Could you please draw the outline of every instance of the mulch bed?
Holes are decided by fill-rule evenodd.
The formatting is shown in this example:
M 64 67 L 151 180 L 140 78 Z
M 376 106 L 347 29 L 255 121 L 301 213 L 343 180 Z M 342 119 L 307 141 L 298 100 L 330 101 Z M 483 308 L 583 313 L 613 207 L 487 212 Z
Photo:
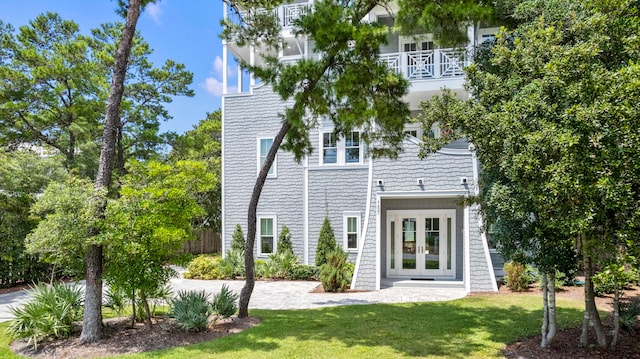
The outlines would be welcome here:
M 79 335 L 76 331 L 70 339 L 56 340 L 39 343 L 37 349 L 23 340 L 14 341 L 10 346 L 11 350 L 20 355 L 33 358 L 49 359 L 60 358 L 89 358 L 102 357 L 158 350 L 171 347 L 182 346 L 208 341 L 237 333 L 254 326 L 262 321 L 256 317 L 239 318 L 235 317 L 218 320 L 214 326 L 197 333 L 180 331 L 174 324 L 172 319 L 161 317 L 155 317 L 151 330 L 147 330 L 143 324 L 138 323 L 132 329 L 128 318 L 116 318 L 105 320 L 104 336 L 98 343 L 85 345 L 80 344 Z

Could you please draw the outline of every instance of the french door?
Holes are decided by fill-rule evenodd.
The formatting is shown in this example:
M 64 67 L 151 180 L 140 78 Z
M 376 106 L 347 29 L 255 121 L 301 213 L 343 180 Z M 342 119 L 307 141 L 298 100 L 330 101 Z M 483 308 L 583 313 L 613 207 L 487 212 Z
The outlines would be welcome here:
M 392 276 L 433 277 L 439 276 L 444 277 L 455 276 L 455 210 L 409 210 L 401 211 L 397 210 L 387 211 L 387 273 Z

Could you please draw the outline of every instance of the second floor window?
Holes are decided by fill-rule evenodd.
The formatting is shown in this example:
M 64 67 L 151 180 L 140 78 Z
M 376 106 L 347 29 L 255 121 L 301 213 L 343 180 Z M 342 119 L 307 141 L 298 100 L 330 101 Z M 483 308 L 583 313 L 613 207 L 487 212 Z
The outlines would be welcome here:
M 360 136 L 359 132 L 352 132 L 345 138 L 345 163 L 360 163 Z
M 267 155 L 273 143 L 273 138 L 258 138 L 258 164 L 257 173 L 260 172 L 266 160 Z M 268 177 L 276 177 L 276 161 L 275 158 L 268 173 Z
M 333 164 L 337 163 L 337 145 L 336 138 L 334 133 L 323 133 L 323 163 L 328 164 Z

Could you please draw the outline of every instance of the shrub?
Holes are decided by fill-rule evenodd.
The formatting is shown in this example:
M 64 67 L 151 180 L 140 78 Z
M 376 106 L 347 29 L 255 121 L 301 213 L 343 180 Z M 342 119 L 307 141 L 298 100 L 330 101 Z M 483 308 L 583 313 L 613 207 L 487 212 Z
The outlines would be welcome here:
M 328 217 L 325 217 L 319 236 L 317 245 L 315 262 L 316 266 L 320 266 L 327 262 L 327 255 L 337 249 L 335 239 L 335 235 L 330 223 Z
M 240 224 L 237 224 L 233 234 L 232 237 L 231 250 L 235 251 L 244 252 L 245 246 L 245 240 L 243 232 L 241 227 Z
M 258 259 L 254 261 L 255 271 L 255 277 L 258 278 L 268 278 L 267 276 L 266 261 L 259 259 Z
M 176 321 L 177 326 L 184 331 L 194 331 L 196 332 L 204 330 L 208 327 L 210 317 L 213 313 L 213 309 L 209 302 L 209 295 L 202 291 L 180 291 L 176 297 L 170 303 L 170 314 Z
M 613 264 L 605 267 L 602 271 L 594 275 L 592 278 L 594 286 L 594 293 L 598 296 L 614 293 L 616 286 L 620 289 L 625 289 L 637 281 L 638 277 L 638 273 L 637 270 L 632 268 L 627 270 L 623 265 L 617 265 Z
M 214 296 L 212 303 L 212 308 L 213 312 L 220 316 L 224 318 L 228 318 L 236 312 L 238 308 L 236 302 L 238 299 L 238 294 L 233 292 L 225 285 L 223 285 L 220 292 Z
M 329 292 L 344 291 L 349 287 L 353 273 L 353 265 L 347 262 L 348 253 L 338 249 L 327 254 L 326 259 L 326 263 L 321 266 L 320 277 L 321 282 L 325 291 Z
M 297 264 L 293 266 L 292 270 L 288 279 L 294 280 L 317 281 L 319 278 L 320 268 L 316 266 L 312 266 L 301 264 Z
M 291 240 L 291 238 L 288 227 L 284 226 L 283 226 L 279 236 L 277 247 L 277 253 L 280 254 L 285 253 L 289 253 L 294 254 L 292 245 Z
M 634 331 L 634 327 L 638 322 L 638 316 L 640 316 L 640 301 L 636 300 L 626 300 L 619 302 L 619 320 L 622 327 L 632 332 Z
M 268 278 L 284 279 L 290 277 L 294 266 L 298 264 L 298 257 L 290 251 L 286 251 L 269 255 L 265 268 L 265 276 Z
M 227 252 L 226 257 L 220 260 L 218 268 L 222 278 L 233 279 L 240 277 L 245 275 L 244 258 L 244 251 L 238 251 L 233 249 Z
M 12 337 L 24 339 L 25 338 L 37 348 L 38 341 L 45 338 L 63 338 L 68 337 L 73 327 L 73 323 L 82 319 L 82 308 L 81 304 L 82 294 L 80 289 L 76 286 L 68 286 L 61 283 L 50 285 L 38 284 L 31 291 L 33 299 L 21 308 L 12 308 L 11 312 L 15 318 L 11 323 L 7 330 Z
M 220 273 L 219 266 L 219 257 L 212 257 L 208 255 L 199 255 L 191 261 L 187 267 L 187 272 L 184 273 L 184 278 L 191 279 L 197 279 L 208 280 L 219 279 L 223 277 Z
M 516 292 L 521 292 L 527 289 L 529 284 L 527 277 L 525 275 L 525 265 L 514 261 L 510 261 L 505 263 L 503 268 L 505 273 L 505 278 L 507 279 L 506 284 L 509 289 Z

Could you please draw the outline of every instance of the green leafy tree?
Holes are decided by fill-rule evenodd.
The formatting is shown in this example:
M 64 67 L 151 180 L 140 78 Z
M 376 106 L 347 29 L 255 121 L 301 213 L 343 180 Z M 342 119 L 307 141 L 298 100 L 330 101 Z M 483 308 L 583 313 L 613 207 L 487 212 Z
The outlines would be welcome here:
M 37 224 L 37 219 L 30 216 L 30 208 L 35 202 L 38 194 L 42 192 L 50 181 L 63 179 L 66 173 L 62 167 L 60 158 L 55 156 L 49 157 L 42 157 L 35 153 L 27 150 L 21 150 L 9 153 L 0 151 L 0 257 L 4 265 L 0 268 L 0 286 L 10 286 L 15 284 L 37 282 L 45 278 L 49 266 L 40 261 L 38 256 L 25 252 L 25 239 L 27 235 Z
M 221 178 L 221 111 L 217 110 L 207 114 L 206 118 L 202 120 L 191 130 L 182 135 L 171 134 L 169 141 L 172 147 L 172 151 L 169 157 L 170 161 L 186 160 L 201 161 L 206 165 L 206 171 L 215 174 L 217 178 Z M 218 181 L 215 187 L 207 192 L 198 194 L 198 203 L 206 210 L 204 215 L 195 219 L 194 226 L 199 227 L 210 228 L 219 232 L 221 227 L 221 204 L 222 200 L 221 191 L 221 181 Z
M 76 276 L 81 276 L 85 272 L 84 254 L 88 246 L 94 243 L 98 243 L 98 239 L 95 235 L 94 229 L 102 226 L 102 220 L 99 214 L 102 201 L 103 193 L 95 191 L 89 180 L 70 176 L 65 182 L 53 182 L 47 186 L 43 194 L 31 208 L 32 214 L 41 218 L 34 230 L 26 236 L 26 249 L 28 253 L 37 254 L 44 260 L 57 266 Z
M 204 166 L 197 162 L 182 161 L 175 164 L 167 164 L 151 161 L 147 163 L 132 162 L 128 169 L 130 173 L 122 178 L 122 185 L 119 198 L 109 201 L 105 214 L 105 225 L 102 230 L 106 251 L 106 267 L 105 278 L 110 285 L 123 289 L 128 293 L 135 309 L 136 297 L 140 298 L 146 314 L 146 326 L 151 328 L 151 317 L 148 300 L 149 294 L 166 285 L 171 276 L 175 274 L 166 264 L 179 250 L 183 242 L 193 237 L 190 219 L 203 211 L 191 194 L 206 190 L 216 182 L 213 174 L 206 175 Z M 135 320 L 135 311 L 131 321 Z
M 283 226 L 281 231 L 280 232 L 277 244 L 277 253 L 280 254 L 289 253 L 293 255 L 294 254 L 291 240 L 291 236 L 289 230 L 287 226 Z
M 326 263 L 328 254 L 335 251 L 337 249 L 337 245 L 335 239 L 335 235 L 327 216 L 324 220 L 319 234 L 317 248 L 316 250 L 315 263 L 316 266 L 320 266 Z
M 10 25 L 5 25 L 2 33 L 1 46 L 5 55 L 0 63 L 0 112 L 0 144 L 14 148 L 23 143 L 27 143 L 54 148 L 64 156 L 64 164 L 67 169 L 76 169 L 81 176 L 95 173 L 98 148 L 96 140 L 99 136 L 99 123 L 101 119 L 106 74 L 101 66 L 91 58 L 88 37 L 80 34 L 77 23 L 61 19 L 57 14 L 47 13 L 38 16 L 27 25 L 21 27 L 15 36 Z
M 637 35 L 640 28 L 637 4 L 623 0 L 607 2 L 590 1 L 582 2 L 559 1 L 525 1 L 511 8 L 512 19 L 520 23 L 513 31 L 502 31 L 493 46 L 479 50 L 476 63 L 468 68 L 468 86 L 474 96 L 466 106 L 448 106 L 450 116 L 440 116 L 440 123 L 448 137 L 464 136 L 472 141 L 483 167 L 482 191 L 479 198 L 488 219 L 498 225 L 498 236 L 510 233 L 516 234 L 513 241 L 497 241 L 505 248 L 516 248 L 532 254 L 534 261 L 541 263 L 551 291 L 555 266 L 562 266 L 572 261 L 571 238 L 577 238 L 584 262 L 585 276 L 585 317 L 580 344 L 586 346 L 590 326 L 594 327 L 599 347 L 607 347 L 607 339 L 595 305 L 592 279 L 595 266 L 609 260 L 624 261 L 624 253 L 637 253 L 638 242 L 632 234 L 638 231 L 638 191 L 640 187 L 637 143 L 640 137 L 637 87 L 640 68 L 635 62 L 639 53 Z M 542 346 L 547 345 L 555 335 L 553 297 L 547 307 L 546 296 Z M 505 199 L 509 202 L 501 208 L 499 202 Z
M 234 251 L 241 253 L 244 251 L 245 245 L 245 240 L 241 225 L 237 224 L 233 234 L 232 237 L 231 249 Z

